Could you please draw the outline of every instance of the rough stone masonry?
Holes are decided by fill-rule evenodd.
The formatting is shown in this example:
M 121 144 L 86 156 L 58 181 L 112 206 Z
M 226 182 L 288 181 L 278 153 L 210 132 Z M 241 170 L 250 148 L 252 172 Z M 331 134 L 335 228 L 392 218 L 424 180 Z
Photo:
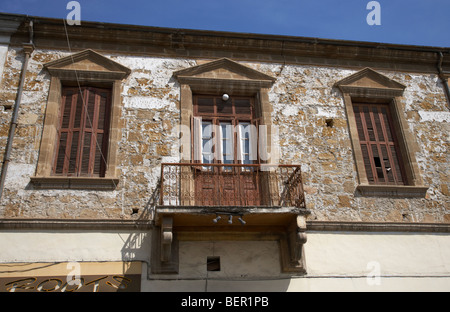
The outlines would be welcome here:
M 310 220 L 392 222 L 450 222 L 450 207 L 449 130 L 450 114 L 438 75 L 384 71 L 380 73 L 406 86 L 401 102 L 408 125 L 417 142 L 416 157 L 424 182 L 429 188 L 425 198 L 363 197 L 356 191 L 357 177 L 342 94 L 333 85 L 338 81 L 358 71 L 336 67 L 255 62 L 246 62 L 242 64 L 277 78 L 268 96 L 273 107 L 272 123 L 280 128 L 281 162 L 288 164 L 302 164 L 307 207 L 311 211 Z M 172 152 L 177 139 L 172 130 L 180 123 L 180 86 L 173 76 L 174 71 L 190 67 L 211 60 L 135 56 L 120 54 L 102 54 L 131 69 L 131 74 L 122 82 L 121 95 L 122 109 L 120 121 L 122 136 L 119 146 L 119 158 L 120 181 L 116 189 L 111 191 L 77 190 L 36 190 L 29 180 L 36 170 L 51 76 L 43 68 L 43 64 L 70 55 L 67 51 L 36 49 L 32 54 L 26 76 L 17 132 L 15 136 L 10 166 L 0 207 L 0 218 L 107 219 L 134 219 L 150 217 L 155 205 L 154 200 L 161 162 L 177 162 L 180 157 Z M 19 83 L 19 76 L 24 58 L 20 48 L 9 47 L 0 88 L 0 157 L 3 157 L 14 103 Z

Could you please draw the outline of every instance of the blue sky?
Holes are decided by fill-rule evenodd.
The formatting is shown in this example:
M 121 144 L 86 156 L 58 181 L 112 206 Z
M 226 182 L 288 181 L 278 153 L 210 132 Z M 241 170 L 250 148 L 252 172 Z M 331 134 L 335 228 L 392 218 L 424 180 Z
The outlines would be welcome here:
M 366 18 L 371 11 L 366 8 L 370 0 L 221 0 L 150 0 L 146 1 L 126 0 L 79 0 L 81 8 L 81 21 L 92 21 L 164 27 L 226 31 L 248 33 L 269 34 L 376 42 L 445 47 L 450 47 L 450 0 L 379 0 L 381 17 L 381 25 L 368 25 Z M 71 12 L 65 8 L 69 1 L 63 0 L 0 0 L 0 12 L 25 14 L 34 16 L 64 18 Z

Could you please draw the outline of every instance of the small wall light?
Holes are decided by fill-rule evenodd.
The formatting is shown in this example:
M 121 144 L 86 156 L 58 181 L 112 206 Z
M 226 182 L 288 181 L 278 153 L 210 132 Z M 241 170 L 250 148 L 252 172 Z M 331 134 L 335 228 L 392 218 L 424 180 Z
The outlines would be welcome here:
M 222 100 L 224 101 L 228 101 L 229 97 L 229 95 L 225 93 L 224 95 L 223 93 Z
M 216 224 L 222 219 L 221 215 L 229 216 L 228 217 L 228 224 L 233 224 L 233 216 L 237 217 L 239 222 L 242 224 L 240 225 L 245 225 L 246 223 L 247 222 L 243 220 L 243 215 L 235 213 L 234 214 L 229 212 L 218 212 L 217 211 L 216 216 L 212 221 Z

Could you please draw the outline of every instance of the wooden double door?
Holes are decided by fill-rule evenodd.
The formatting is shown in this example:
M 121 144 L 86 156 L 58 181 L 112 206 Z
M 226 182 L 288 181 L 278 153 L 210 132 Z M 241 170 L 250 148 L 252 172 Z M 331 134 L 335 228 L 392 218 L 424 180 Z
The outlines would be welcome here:
M 223 171 L 221 167 L 211 167 L 211 169 L 205 170 L 196 170 L 194 174 L 195 178 L 195 201 L 197 206 L 257 206 L 261 205 L 260 179 L 259 170 L 255 168 L 248 170 L 238 167 L 234 167 L 229 171 Z

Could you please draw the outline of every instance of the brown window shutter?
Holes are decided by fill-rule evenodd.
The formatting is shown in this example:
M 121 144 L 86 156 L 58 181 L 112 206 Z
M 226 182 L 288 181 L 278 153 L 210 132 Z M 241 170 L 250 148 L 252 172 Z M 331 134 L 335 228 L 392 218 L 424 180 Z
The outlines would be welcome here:
M 367 178 L 370 184 L 404 184 L 401 156 L 399 152 L 396 137 L 392 125 L 392 120 L 390 116 L 389 107 L 387 104 L 354 104 L 354 111 L 356 124 Z
M 363 157 L 364 164 L 366 171 L 367 178 L 369 182 L 369 183 L 373 183 L 375 181 L 374 178 L 369 155 L 367 145 L 363 144 L 361 144 L 361 148 Z
M 95 88 L 84 87 L 82 88 L 63 88 L 62 97 L 62 106 L 60 120 L 59 138 L 54 168 L 53 173 L 57 175 L 78 176 L 104 176 L 106 165 L 107 139 L 108 135 L 110 113 L 111 97 L 111 90 Z
M 59 136 L 58 149 L 58 151 L 56 159 L 56 163 L 54 171 L 57 174 L 63 174 L 64 167 L 65 161 L 66 148 L 67 144 L 67 139 L 68 133 L 66 132 L 61 132 Z
M 62 101 L 63 105 L 61 109 L 61 118 L 59 133 L 59 140 L 57 149 L 58 153 L 56 158 L 56 162 L 54 170 L 55 174 L 69 175 L 75 173 L 75 168 L 77 153 L 78 136 L 79 128 L 76 132 L 75 123 L 81 118 L 78 118 L 80 110 L 77 110 L 79 99 L 77 89 L 73 88 L 65 88 L 63 91 L 63 97 Z

